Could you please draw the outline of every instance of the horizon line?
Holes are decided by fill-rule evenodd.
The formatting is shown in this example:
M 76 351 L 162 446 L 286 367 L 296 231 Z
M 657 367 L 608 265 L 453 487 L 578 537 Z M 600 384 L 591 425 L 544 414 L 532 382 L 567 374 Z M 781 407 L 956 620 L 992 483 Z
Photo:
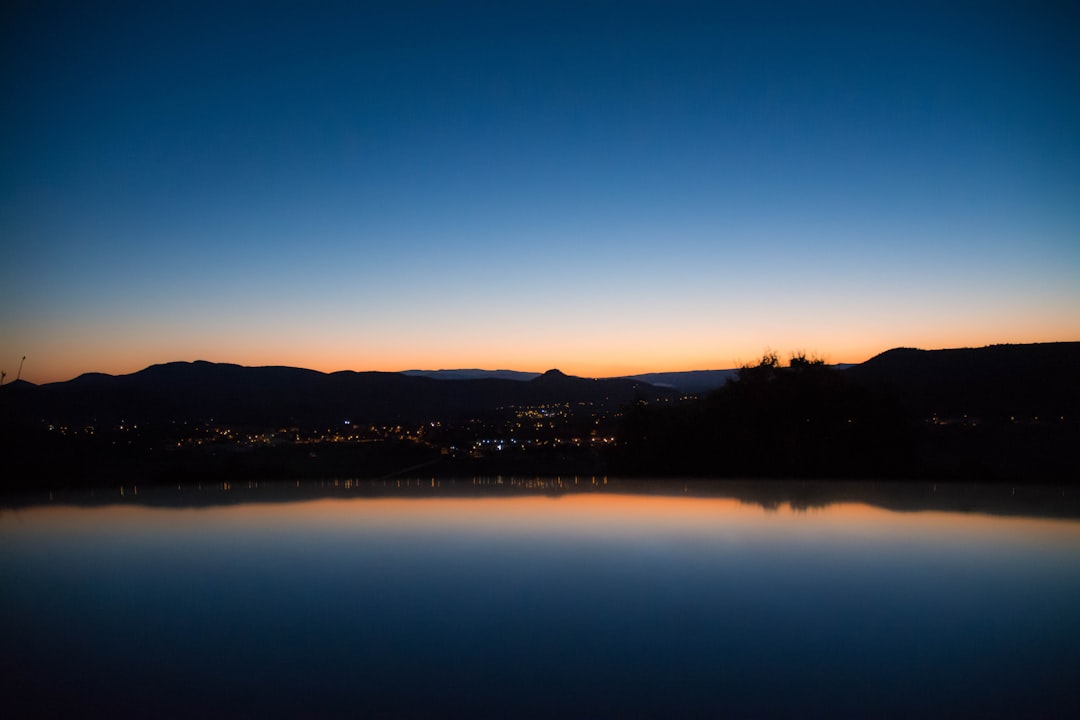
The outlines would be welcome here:
M 413 372 L 425 373 L 444 372 L 475 372 L 494 373 L 503 372 L 540 375 L 551 370 L 557 370 L 571 376 L 592 379 L 608 379 L 633 378 L 641 376 L 704 372 L 730 372 L 746 367 L 750 363 L 741 363 L 734 367 L 716 368 L 696 368 L 684 370 L 657 370 L 607 375 L 592 375 L 568 373 L 555 366 L 544 371 L 520 370 L 509 368 L 488 369 L 480 367 L 448 367 L 435 370 L 416 367 L 399 370 L 360 369 L 342 368 L 335 370 L 323 370 L 298 365 L 270 364 L 246 364 L 197 358 L 193 360 L 172 360 L 152 363 L 127 372 L 112 373 L 92 370 L 85 371 L 65 380 L 34 382 L 19 378 L 0 383 L 2 387 L 17 382 L 35 385 L 44 385 L 67 382 L 88 375 L 102 375 L 117 377 L 135 374 L 153 367 L 174 364 L 191 364 L 202 363 L 214 365 L 229 365 L 244 368 L 277 368 L 303 370 L 327 375 L 343 372 L 401 374 Z M 922 352 L 932 352 L 985 349 L 997 347 L 1049 345 L 1080 343 L 1080 339 L 1055 341 L 1016 343 L 1003 342 L 984 345 L 937 348 L 922 348 L 910 346 L 894 346 L 873 354 L 861 362 L 825 362 L 827 366 L 859 365 L 883 354 L 897 350 L 914 350 Z M 780 356 L 789 358 L 802 352 L 797 350 Z M 821 358 L 818 353 L 806 353 L 813 358 Z M 762 356 L 773 353 L 772 349 L 765 349 Z

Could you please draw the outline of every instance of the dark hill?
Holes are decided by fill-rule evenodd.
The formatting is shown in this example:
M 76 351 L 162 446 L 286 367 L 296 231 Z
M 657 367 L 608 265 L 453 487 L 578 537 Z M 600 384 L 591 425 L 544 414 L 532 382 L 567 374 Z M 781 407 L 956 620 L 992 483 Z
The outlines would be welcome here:
M 738 371 L 734 368 L 724 370 L 706 370 L 675 372 L 647 373 L 625 377 L 632 379 L 660 386 L 671 387 L 688 394 L 697 394 L 709 392 L 724 386 L 728 380 L 734 378 Z
M 178 421 L 216 421 L 270 426 L 288 424 L 338 424 L 347 419 L 356 422 L 387 423 L 415 423 L 437 420 L 453 422 L 512 406 L 564 403 L 592 403 L 608 410 L 630 403 L 638 397 L 659 399 L 675 395 L 671 390 L 623 379 L 593 380 L 567 376 L 554 371 L 527 382 L 506 379 L 438 380 L 395 373 L 342 371 L 330 374 L 290 367 L 248 367 L 199 361 L 156 365 L 126 376 L 87 374 L 67 382 L 26 387 L 0 396 L 0 408 L 7 423 L 32 424 L 59 422 L 70 424 L 162 423 Z
M 913 426 L 919 429 L 922 473 L 940 478 L 961 477 L 971 480 L 1045 481 L 1075 481 L 1080 475 L 1076 449 L 1080 444 L 1080 342 L 1017 345 L 999 345 L 982 348 L 926 351 L 909 349 L 890 350 L 844 373 L 855 382 L 899 400 Z
M 910 412 L 920 418 L 957 418 L 965 416 L 989 420 L 1077 419 L 1080 414 L 1080 342 L 1062 342 L 928 351 L 904 348 L 890 350 L 844 372 L 848 378 L 864 385 L 885 388 L 897 393 Z

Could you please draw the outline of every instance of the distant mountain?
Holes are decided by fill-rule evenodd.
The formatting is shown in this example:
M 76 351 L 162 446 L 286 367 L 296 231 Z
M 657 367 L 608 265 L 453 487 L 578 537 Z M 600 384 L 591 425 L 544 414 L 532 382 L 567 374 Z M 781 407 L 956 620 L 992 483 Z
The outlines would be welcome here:
M 697 394 L 711 391 L 721 387 L 738 372 L 737 368 L 724 370 L 708 370 L 648 373 L 618 377 L 613 379 L 630 380 L 673 389 L 686 394 Z M 402 371 L 405 375 L 444 380 L 507 379 L 505 380 L 530 381 L 538 377 L 540 373 L 507 370 L 455 369 L 453 370 L 412 370 Z M 850 367 L 846 365 L 838 367 Z
M 433 420 L 458 421 L 507 407 L 560 403 L 590 403 L 609 411 L 639 399 L 656 400 L 676 396 L 675 391 L 628 379 L 595 380 L 567 376 L 555 370 L 527 381 L 496 378 L 441 380 L 398 373 L 341 371 L 329 374 L 291 367 L 249 367 L 200 361 L 156 365 L 129 375 L 86 374 L 65 382 L 0 390 L 0 408 L 5 422 L 27 423 L 60 422 L 75 424 L 160 423 L 179 421 L 216 421 L 257 425 L 338 424 L 344 421 L 380 423 L 419 423 Z
M 673 389 L 685 394 L 694 394 L 711 391 L 723 386 L 729 378 L 734 377 L 736 369 L 708 370 L 648 373 L 612 378 L 617 379 L 630 380 Z M 538 377 L 540 373 L 508 370 L 457 369 L 443 369 L 439 370 L 412 370 L 402 371 L 405 375 L 445 380 L 503 379 L 521 381 L 529 381 Z
M 733 377 L 737 370 L 710 370 L 650 373 L 619 377 L 614 379 L 630 380 L 673 389 L 683 393 L 692 394 L 711 391 L 723 386 L 729 377 Z M 448 370 L 412 370 L 402 371 L 405 375 L 445 380 L 500 379 L 522 381 L 529 381 L 538 377 L 540 373 L 507 370 L 458 369 Z
M 52 478 L 71 483 L 112 482 L 114 478 L 257 477 L 381 477 L 415 467 L 451 475 L 604 472 L 665 475 L 888 476 L 1046 481 L 1080 477 L 1075 448 L 1080 446 L 1080 342 L 929 351 L 900 348 L 887 351 L 862 364 L 838 370 L 813 365 L 760 371 L 723 386 L 737 370 L 650 374 L 628 378 L 589 379 L 551 370 L 526 380 L 513 371 L 436 371 L 436 377 L 389 372 L 323 372 L 289 367 L 252 367 L 204 362 L 159 364 L 128 375 L 85 374 L 66 382 L 35 385 L 19 380 L 0 386 L 0 488 L 26 486 Z M 385 442 L 301 444 L 219 445 L 213 427 L 224 425 L 260 433 L 284 427 L 316 431 L 347 423 L 383 426 L 367 432 Z M 510 454 L 454 454 L 453 447 L 523 427 L 526 417 L 538 420 L 528 431 L 544 442 L 602 432 L 619 440 L 609 447 L 553 445 Z M 396 426 L 412 430 L 429 422 L 443 422 L 425 432 L 434 444 L 409 442 Z M 670 402 L 689 392 L 701 396 L 698 401 Z M 198 432 L 209 433 L 209 447 L 195 443 Z M 508 377 L 489 377 L 488 372 L 509 372 Z M 212 426 L 186 429 L 184 423 Z
M 723 387 L 729 379 L 735 378 L 739 369 L 726 369 L 724 370 L 707 370 L 638 374 L 624 377 L 628 379 L 637 380 L 659 386 L 673 388 L 687 394 L 699 394 L 709 392 Z M 853 366 L 850 364 L 838 364 L 830 366 L 836 369 L 845 369 Z
M 1003 420 L 1013 418 L 1028 420 L 1036 418 L 1076 420 L 1080 412 L 1080 342 L 1009 345 L 944 350 L 892 349 L 844 371 L 848 378 L 865 385 L 888 389 L 899 394 L 904 405 L 918 417 L 973 417 Z
M 649 373 L 633 375 L 623 377 L 664 387 L 670 387 L 685 393 L 694 394 L 711 391 L 721 387 L 738 372 L 735 368 L 725 370 L 703 370 L 693 371 Z
M 330 374 L 293 367 L 254 367 L 198 361 L 156 365 L 126 376 L 87 373 L 69 381 L 36 385 L 20 380 L 0 386 L 0 417 L 6 422 L 38 422 L 52 418 L 66 422 L 159 422 L 216 419 L 256 424 L 363 422 L 421 422 L 431 419 L 458 420 L 504 407 L 560 402 L 591 402 L 609 410 L 640 399 L 661 399 L 718 389 L 739 371 L 733 369 L 643 374 L 619 378 L 593 379 L 568 376 L 554 369 L 541 375 L 511 370 L 413 370 L 402 373 L 341 371 Z M 896 393 L 915 416 L 1044 417 L 1080 416 L 1080 341 L 931 351 L 897 347 L 856 366 L 837 366 L 851 381 Z
M 442 380 L 463 380 L 496 379 L 523 381 L 528 381 L 537 377 L 540 373 L 509 370 L 456 369 L 449 370 L 445 369 L 438 370 L 410 370 L 402 371 L 402 374 L 418 377 L 425 377 Z

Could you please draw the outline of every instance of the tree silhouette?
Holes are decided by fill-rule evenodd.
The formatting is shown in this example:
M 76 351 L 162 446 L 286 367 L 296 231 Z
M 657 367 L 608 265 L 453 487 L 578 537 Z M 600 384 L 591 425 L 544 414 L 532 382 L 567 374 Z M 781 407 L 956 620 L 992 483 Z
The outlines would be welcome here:
M 812 477 L 841 476 L 893 476 L 909 472 L 917 458 L 917 437 L 897 403 L 889 397 L 850 383 L 821 359 L 794 353 L 785 367 L 775 352 L 766 352 L 756 364 L 743 366 L 726 386 L 698 401 L 675 407 L 654 407 L 638 403 L 625 413 L 615 470 L 643 474 L 686 474 L 732 476 L 789 476 Z

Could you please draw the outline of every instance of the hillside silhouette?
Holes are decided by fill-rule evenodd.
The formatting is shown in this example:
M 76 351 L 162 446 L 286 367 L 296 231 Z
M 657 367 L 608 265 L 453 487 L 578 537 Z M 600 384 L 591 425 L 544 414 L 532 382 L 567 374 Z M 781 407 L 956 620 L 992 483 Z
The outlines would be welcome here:
M 860 365 L 838 370 L 797 354 L 786 367 L 775 354 L 766 354 L 758 364 L 741 368 L 725 387 L 687 405 L 664 407 L 638 402 L 625 416 L 613 465 L 616 472 L 630 474 L 676 474 L 737 477 L 915 477 L 1007 481 L 1074 480 L 1080 476 L 1080 465 L 1074 449 L 1080 444 L 1080 342 L 930 351 L 895 348 Z
M 844 371 L 849 378 L 864 386 L 889 388 L 898 392 L 901 401 L 910 414 L 922 418 L 976 418 L 984 421 L 1074 419 L 1080 414 L 1080 342 L 1018 345 L 998 345 L 975 349 L 923 350 L 904 348 L 892 349 Z
M 1080 478 L 1080 342 L 930 351 L 896 348 L 853 367 L 837 367 L 797 354 L 786 364 L 770 353 L 757 364 L 729 372 L 725 386 L 690 398 L 675 389 L 629 379 L 587 379 L 552 370 L 525 381 L 518 375 L 461 379 L 378 372 L 321 372 L 291 367 L 250 367 L 199 361 L 156 365 L 128 375 L 86 374 L 66 382 L 35 385 L 21 380 L 0 386 L 0 440 L 7 487 L 30 486 L 62 478 L 64 482 L 183 480 L 190 477 L 247 478 L 386 477 L 416 471 L 443 476 L 595 474 L 650 476 L 964 479 L 978 481 L 1070 481 Z
M 395 476 L 418 469 L 461 475 L 527 473 L 602 472 L 605 466 L 598 448 L 612 436 L 612 417 L 638 397 L 665 403 L 678 395 L 675 391 L 621 378 L 597 380 L 568 376 L 554 369 L 529 381 L 494 378 L 468 380 L 436 379 L 384 372 L 321 372 L 287 367 L 251 367 L 203 362 L 179 362 L 153 366 L 129 375 L 84 374 L 70 381 L 38 386 L 23 382 L 0 387 L 0 439 L 6 488 L 33 487 L 47 482 L 71 485 L 125 482 L 178 482 L 194 477 L 230 481 L 244 479 Z
M 726 386 L 691 404 L 677 407 L 658 407 L 641 400 L 625 414 L 616 464 L 619 471 L 628 473 L 787 477 L 885 477 L 909 474 L 917 463 L 917 446 L 910 422 L 900 406 L 890 396 L 859 385 L 821 361 L 795 355 L 785 367 L 774 353 L 765 355 L 758 364 L 741 368 Z
M 345 419 L 358 423 L 383 423 L 458 422 L 508 407 L 566 403 L 589 403 L 606 411 L 623 406 L 640 396 L 658 400 L 676 396 L 675 391 L 627 379 L 584 379 L 552 370 L 529 381 L 502 379 L 441 379 L 386 372 L 322 372 L 288 367 L 253 367 L 198 361 L 155 365 L 130 375 L 85 374 L 66 382 L 35 386 L 25 382 L 18 387 L 4 386 L 0 400 L 7 423 L 31 423 L 40 418 L 70 424 L 161 423 L 179 421 L 216 421 L 266 426 L 341 423 Z

